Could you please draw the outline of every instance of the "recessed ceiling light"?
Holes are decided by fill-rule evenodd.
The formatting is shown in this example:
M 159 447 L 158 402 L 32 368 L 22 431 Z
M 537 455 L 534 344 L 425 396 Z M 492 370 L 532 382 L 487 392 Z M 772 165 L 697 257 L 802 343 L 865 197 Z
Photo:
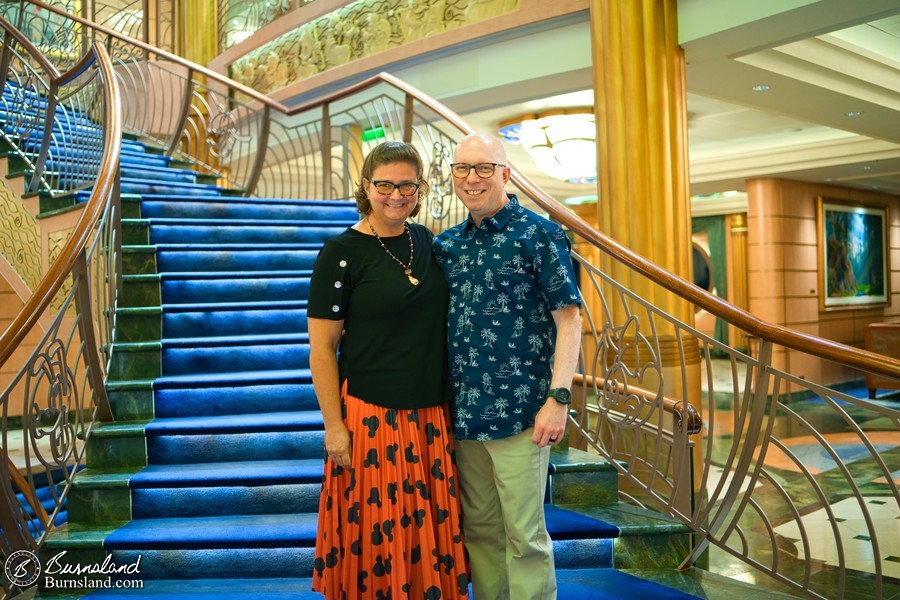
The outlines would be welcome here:
M 873 168 L 872 167 L 868 165 L 865 165 L 860 168 L 864 171 L 869 171 Z
M 759 84 L 752 86 L 751 90 L 758 92 L 762 92 L 767 91 L 771 88 L 767 85 L 763 84 Z
M 849 111 L 845 113 L 845 117 L 846 116 L 851 118 L 859 116 L 863 113 L 860 111 Z

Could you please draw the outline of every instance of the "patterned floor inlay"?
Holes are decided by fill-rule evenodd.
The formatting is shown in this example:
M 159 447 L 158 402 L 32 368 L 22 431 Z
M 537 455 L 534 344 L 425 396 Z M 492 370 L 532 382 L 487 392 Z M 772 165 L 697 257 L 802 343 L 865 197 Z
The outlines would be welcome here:
M 803 516 L 801 520 L 808 542 L 808 548 L 802 541 L 800 526 L 795 520 L 776 527 L 774 531 L 794 543 L 799 559 L 810 558 L 834 566 L 841 566 L 835 539 L 839 536 L 843 543 L 845 555 L 845 567 L 874 574 L 875 570 L 874 541 L 882 558 L 882 572 L 884 576 L 900 579 L 900 509 L 895 498 L 891 496 L 880 497 L 864 497 L 864 503 L 872 522 L 872 529 L 868 525 L 858 500 L 854 498 L 848 498 L 831 505 L 835 524 L 830 521 L 827 511 L 823 508 Z

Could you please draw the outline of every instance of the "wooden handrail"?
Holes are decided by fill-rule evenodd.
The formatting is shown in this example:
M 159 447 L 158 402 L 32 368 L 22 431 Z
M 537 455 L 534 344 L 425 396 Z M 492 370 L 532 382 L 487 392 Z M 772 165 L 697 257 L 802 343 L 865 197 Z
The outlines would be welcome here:
M 563 207 L 515 166 L 510 164 L 513 183 L 554 219 L 611 257 L 693 304 L 763 340 L 872 373 L 900 379 L 900 360 L 832 341 L 819 338 L 765 322 L 671 272 L 651 262 L 590 225 L 578 216 Z M 474 133 L 475 129 L 443 104 L 412 86 L 387 73 L 381 73 L 327 96 L 288 109 L 285 105 L 222 75 L 170 53 L 91 22 L 36 0 L 22 0 L 75 21 L 86 27 L 131 44 L 199 73 L 248 97 L 260 102 L 285 115 L 290 116 L 329 104 L 380 83 L 385 83 L 411 96 L 465 134 Z
M 661 405 L 665 413 L 673 413 L 678 429 L 690 435 L 701 433 L 703 422 L 701 414 L 694 406 L 684 400 L 663 395 Z M 595 376 L 576 373 L 573 378 L 573 383 L 577 385 L 586 385 L 595 389 L 602 388 L 606 382 Z M 657 398 L 658 393 L 634 385 L 628 384 L 627 391 L 623 382 L 616 382 L 617 387 L 620 392 L 627 392 L 639 395 L 649 399 Z M 685 412 L 687 416 L 687 423 L 683 422 Z
M 105 121 L 104 152 L 97 179 L 89 199 L 72 233 L 57 258 L 21 310 L 0 338 L 0 366 L 4 365 L 31 330 L 38 322 L 65 282 L 68 275 L 72 270 L 80 253 L 84 250 L 95 227 L 104 211 L 106 200 L 113 191 L 118 170 L 122 133 L 122 108 L 118 85 L 106 49 L 99 43 L 93 43 L 92 50 L 95 60 L 99 58 L 98 66 L 108 86 L 109 95 L 104 117 Z M 54 78 L 54 82 L 67 80 L 73 75 L 71 70 Z M 85 68 L 80 62 L 75 68 Z
M 35 491 L 25 478 L 20 472 L 18 468 L 8 456 L 7 459 L 7 468 L 12 482 L 23 495 L 44 529 L 49 529 L 53 526 L 47 513 L 43 505 L 38 499 Z

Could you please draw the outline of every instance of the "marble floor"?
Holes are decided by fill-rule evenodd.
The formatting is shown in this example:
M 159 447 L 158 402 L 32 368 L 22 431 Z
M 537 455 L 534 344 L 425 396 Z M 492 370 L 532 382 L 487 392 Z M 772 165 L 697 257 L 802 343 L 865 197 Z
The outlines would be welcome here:
M 809 575 L 803 569 L 812 564 L 812 579 L 827 582 L 824 589 L 841 589 L 840 556 L 843 552 L 846 579 L 840 598 L 865 598 L 868 592 L 857 594 L 853 590 L 871 590 L 878 565 L 883 579 L 884 598 L 900 598 L 900 507 L 896 493 L 900 478 L 900 434 L 897 425 L 876 412 L 849 405 L 844 407 L 848 415 L 843 422 L 826 402 L 813 398 L 787 404 L 788 410 L 777 412 L 773 430 L 778 443 L 768 446 L 765 456 L 765 470 L 772 478 L 758 481 L 751 494 L 756 511 L 765 514 L 765 518 L 742 519 L 742 544 L 747 544 L 747 555 L 766 565 L 773 561 L 772 539 L 776 540 L 779 570 L 796 579 Z M 741 427 L 741 415 L 735 413 L 734 397 L 742 392 L 743 370 L 734 378 L 729 361 L 712 361 L 714 394 L 705 394 L 704 416 L 706 441 L 716 449 L 706 488 L 711 495 L 723 475 L 730 481 L 731 475 L 715 464 L 732 447 L 735 428 Z M 709 570 L 751 583 L 767 585 L 769 580 L 723 549 L 712 547 L 707 555 Z M 878 400 L 881 406 L 900 407 L 900 395 L 880 393 Z M 864 398 L 865 389 L 846 390 L 849 395 Z M 884 463 L 894 486 L 889 485 L 879 461 Z M 785 493 L 792 498 L 791 504 L 782 500 Z M 741 486 L 742 495 L 749 488 L 747 483 Z M 866 442 L 879 457 L 873 457 Z M 764 531 L 761 522 L 773 531 Z M 788 589 L 776 585 L 773 589 Z

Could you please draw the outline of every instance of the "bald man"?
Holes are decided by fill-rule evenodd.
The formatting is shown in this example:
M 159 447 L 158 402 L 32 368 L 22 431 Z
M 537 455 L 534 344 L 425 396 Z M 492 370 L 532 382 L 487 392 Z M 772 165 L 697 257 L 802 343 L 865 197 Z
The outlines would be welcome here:
M 520 206 L 515 196 L 504 191 L 511 173 L 501 141 L 480 133 L 466 136 L 457 147 L 451 169 L 456 193 L 469 211 L 468 219 L 435 237 L 435 252 L 450 287 L 448 342 L 454 401 L 456 453 L 460 483 L 465 541 L 470 558 L 474 596 L 480 600 L 509 599 L 549 600 L 557 598 L 552 543 L 546 529 L 543 507 L 550 447 L 559 443 L 565 433 L 572 381 L 580 343 L 580 295 L 573 269 L 569 244 L 561 227 Z

